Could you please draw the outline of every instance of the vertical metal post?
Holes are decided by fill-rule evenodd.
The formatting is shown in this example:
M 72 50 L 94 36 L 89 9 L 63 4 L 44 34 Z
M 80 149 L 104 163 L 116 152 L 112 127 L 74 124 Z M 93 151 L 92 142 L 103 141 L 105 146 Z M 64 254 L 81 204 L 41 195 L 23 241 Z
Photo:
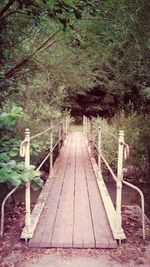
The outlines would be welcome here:
M 50 177 L 53 177 L 53 124 L 51 121 L 51 125 L 50 138 L 50 153 L 51 151 L 50 156 Z
M 93 156 L 94 147 L 93 142 L 93 128 L 92 119 L 89 119 L 90 129 L 90 134 L 89 132 L 90 137 L 89 135 L 90 140 L 91 152 L 91 156 Z
M 123 168 L 123 164 L 124 146 L 124 131 L 120 131 L 119 134 L 118 151 L 118 160 L 117 177 L 117 184 L 116 201 L 116 232 L 119 240 L 119 236 L 121 236 L 123 232 L 122 229 L 122 222 L 121 211 L 122 193 L 122 182 Z
M 99 127 L 98 130 L 98 178 L 100 178 L 101 174 L 101 127 Z
M 31 223 L 31 214 L 30 201 L 31 203 L 30 194 L 30 182 L 27 182 L 25 186 L 25 206 L 26 210 L 25 219 L 25 224 L 26 230 L 29 234 L 30 231 Z M 31 130 L 27 129 L 25 131 L 25 139 L 26 143 L 25 152 L 25 169 L 28 170 L 30 165 L 30 131 Z

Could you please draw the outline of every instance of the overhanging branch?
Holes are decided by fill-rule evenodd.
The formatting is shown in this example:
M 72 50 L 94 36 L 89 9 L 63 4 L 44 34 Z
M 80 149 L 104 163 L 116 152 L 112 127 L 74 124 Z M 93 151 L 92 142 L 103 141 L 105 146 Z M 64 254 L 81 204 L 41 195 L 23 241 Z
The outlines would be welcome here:
M 55 32 L 45 41 L 31 54 L 25 58 L 23 59 L 12 68 L 8 71 L 5 73 L 5 77 L 7 78 L 11 78 L 20 68 L 23 68 L 26 63 L 36 55 L 41 52 L 53 45 L 56 41 L 56 37 L 55 36 L 57 35 L 60 30 L 59 28 L 56 32 Z M 55 37 L 55 39 L 53 41 L 52 39 Z
M 10 7 L 11 6 L 12 6 L 15 1 L 16 0 L 9 0 L 7 4 L 1 9 L 3 10 L 0 10 L 0 18 L 7 12 Z

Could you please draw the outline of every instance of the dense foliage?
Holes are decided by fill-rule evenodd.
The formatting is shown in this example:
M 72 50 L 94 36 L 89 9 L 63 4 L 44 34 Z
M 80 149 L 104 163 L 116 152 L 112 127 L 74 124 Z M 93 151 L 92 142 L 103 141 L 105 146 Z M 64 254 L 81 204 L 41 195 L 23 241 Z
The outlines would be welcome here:
M 149 217 L 150 213 L 150 199 L 149 195 L 150 181 L 150 137 L 149 133 L 150 129 L 150 123 L 149 116 L 144 114 L 139 114 L 134 111 L 130 114 L 127 114 L 123 111 L 117 114 L 112 118 L 109 121 L 105 119 L 95 118 L 91 120 L 96 122 L 100 125 L 102 129 L 102 152 L 105 158 L 113 170 L 116 175 L 117 171 L 118 149 L 118 133 L 120 129 L 124 130 L 125 136 L 125 141 L 129 146 L 129 156 L 126 161 L 124 158 L 123 173 L 124 179 L 140 187 L 143 192 L 145 196 L 145 204 L 146 212 Z M 112 177 L 106 166 L 102 160 L 102 170 L 103 176 L 106 180 L 113 181 Z M 97 130 L 93 130 L 94 139 L 97 143 L 98 138 L 97 134 Z M 97 154 L 95 151 L 95 157 Z
M 149 0 L 103 0 L 99 1 L 77 0 L 45 0 L 39 1 L 25 0 L 2 0 L 0 4 L 0 41 L 1 45 L 0 56 L 0 83 L 1 117 L 0 122 L 2 130 L 2 167 L 11 161 L 10 170 L 16 172 L 12 160 L 16 157 L 18 142 L 23 136 L 23 130 L 29 126 L 33 134 L 49 126 L 51 121 L 59 121 L 67 109 L 73 116 L 85 114 L 91 116 L 113 117 L 122 110 L 126 111 L 126 116 L 135 111 L 138 118 L 147 117 L 149 113 L 150 91 L 149 59 L 150 55 L 150 18 L 149 14 L 150 4 Z M 140 135 L 142 142 L 146 148 L 147 137 Z M 12 144 L 11 150 L 7 151 L 8 141 Z M 143 149 L 143 158 L 148 153 Z M 18 117 L 15 125 L 13 116 Z M 149 127 L 146 120 L 146 130 Z
M 0 183 L 10 183 L 14 186 L 18 186 L 25 183 L 30 181 L 33 188 L 35 189 L 39 188 L 42 184 L 42 180 L 40 179 L 40 175 L 39 171 L 35 170 L 35 167 L 31 165 L 29 169 L 27 170 L 25 169 L 24 162 L 18 162 L 15 160 L 18 155 L 20 141 L 11 137 L 14 135 L 16 119 L 22 115 L 22 108 L 18 107 L 13 107 L 11 111 L 9 113 L 3 112 L 1 112 L 0 117 L 0 123 L 1 137 L 2 137 L 0 141 Z

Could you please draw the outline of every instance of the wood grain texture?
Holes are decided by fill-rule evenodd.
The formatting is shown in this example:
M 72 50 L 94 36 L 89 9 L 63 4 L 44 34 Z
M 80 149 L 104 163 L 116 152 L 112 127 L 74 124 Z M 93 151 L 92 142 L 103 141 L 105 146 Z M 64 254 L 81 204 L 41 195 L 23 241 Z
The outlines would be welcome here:
M 33 237 L 29 243 L 29 247 L 46 247 L 53 248 L 51 247 L 96 248 L 115 248 L 117 244 L 113 238 L 102 201 L 99 191 L 86 146 L 83 135 L 82 133 L 77 132 L 69 134 L 66 146 L 61 152 L 59 163 L 57 160 L 57 172 L 55 172 L 55 176 L 51 188 L 35 230 Z

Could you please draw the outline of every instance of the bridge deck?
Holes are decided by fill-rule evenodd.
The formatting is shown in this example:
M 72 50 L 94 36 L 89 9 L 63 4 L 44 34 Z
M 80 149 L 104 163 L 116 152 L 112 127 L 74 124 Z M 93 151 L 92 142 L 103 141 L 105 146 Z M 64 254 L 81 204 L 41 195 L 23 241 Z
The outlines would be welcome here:
M 58 166 L 53 182 L 49 191 L 48 197 L 40 217 L 32 239 L 30 240 L 29 245 L 31 247 L 63 247 L 86 248 L 115 248 L 117 244 L 112 235 L 97 184 L 83 135 L 82 133 L 76 132 L 74 133 L 70 133 L 68 137 L 67 144 L 60 154 L 59 162 L 57 162 Z

